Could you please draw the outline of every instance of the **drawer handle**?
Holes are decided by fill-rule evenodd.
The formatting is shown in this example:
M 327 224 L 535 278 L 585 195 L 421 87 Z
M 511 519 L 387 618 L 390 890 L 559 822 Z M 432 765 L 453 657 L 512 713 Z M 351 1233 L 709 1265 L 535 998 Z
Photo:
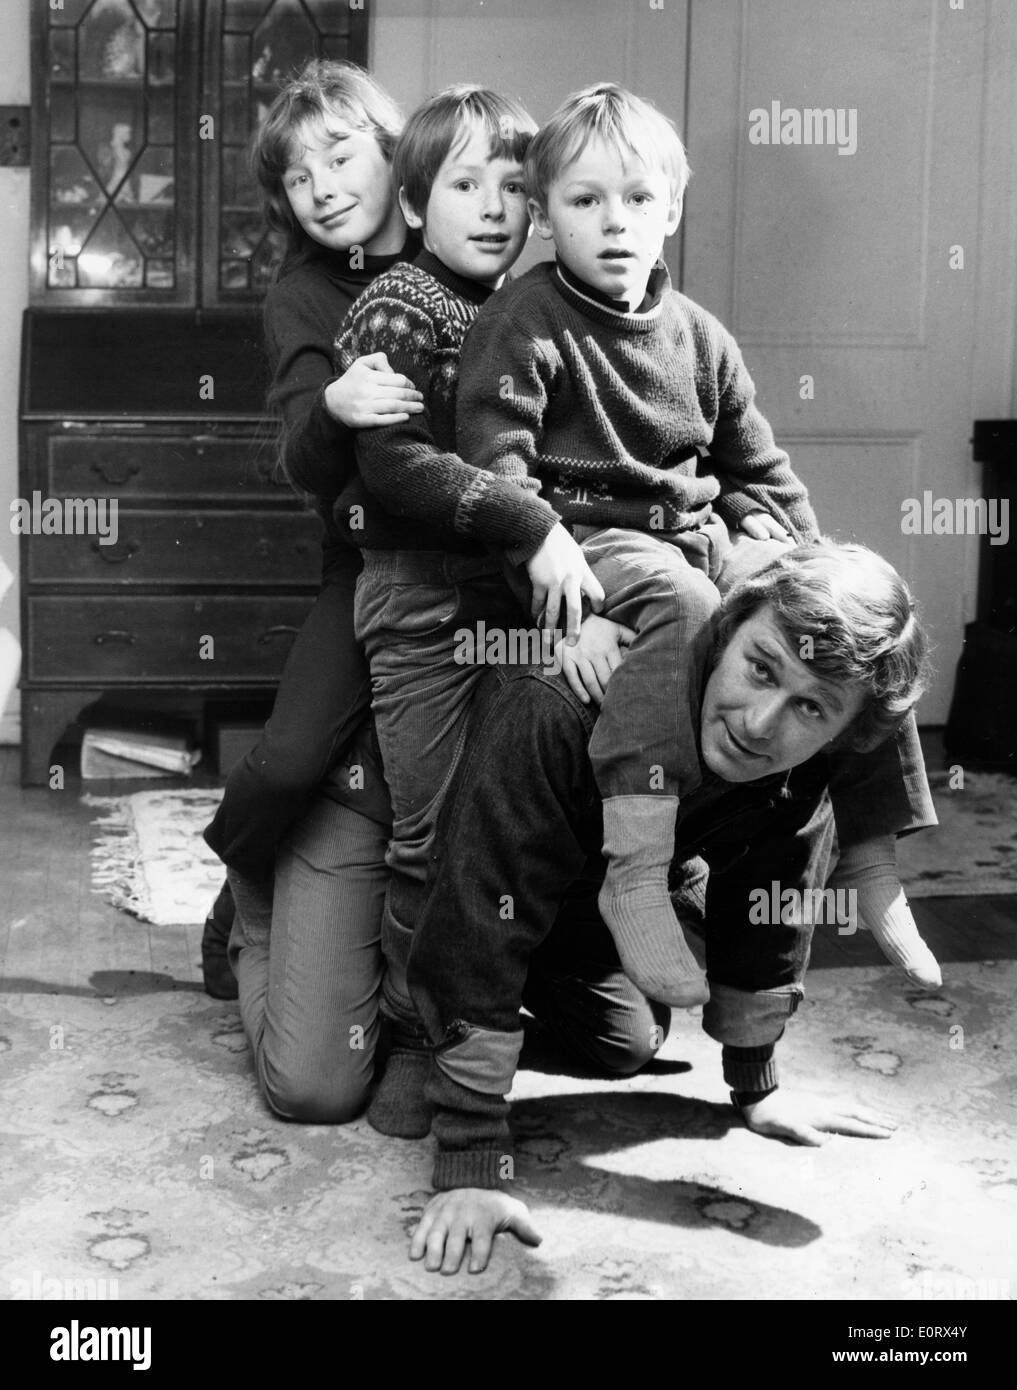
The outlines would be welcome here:
M 98 541 L 93 541 L 90 548 L 105 562 L 109 564 L 121 564 L 127 561 L 140 550 L 140 543 L 129 539 L 123 546 L 119 553 L 115 551 L 113 547 L 103 545 Z
M 100 461 L 94 461 L 91 466 L 107 483 L 123 485 L 140 471 L 140 465 L 136 463 L 129 463 L 118 473 L 114 466 Z
M 290 625 L 276 625 L 265 630 L 257 639 L 259 645 L 266 644 L 275 638 L 283 636 L 290 636 L 295 637 L 300 629 Z
M 100 646 L 112 643 L 119 643 L 130 646 L 136 644 L 137 638 L 133 633 L 122 630 L 108 630 L 96 634 L 93 640 L 95 644 Z

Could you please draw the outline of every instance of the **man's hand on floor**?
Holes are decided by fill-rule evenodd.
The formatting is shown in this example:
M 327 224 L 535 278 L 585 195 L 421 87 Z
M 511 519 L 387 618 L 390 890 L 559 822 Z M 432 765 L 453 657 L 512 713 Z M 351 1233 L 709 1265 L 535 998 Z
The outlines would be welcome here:
M 449 1275 L 459 1272 L 468 1242 L 470 1250 L 468 1269 L 470 1273 L 480 1273 L 487 1268 L 495 1235 L 502 1231 L 511 1231 L 526 1245 L 537 1246 L 542 1240 L 523 1202 L 501 1191 L 478 1189 L 458 1189 L 437 1194 L 430 1200 L 411 1241 L 410 1258 L 416 1261 L 426 1256 L 425 1269 Z
M 789 1140 L 798 1144 L 817 1146 L 824 1144 L 829 1133 L 860 1137 L 882 1139 L 890 1138 L 897 1127 L 896 1121 L 884 1113 L 871 1111 L 849 1102 L 798 1097 L 778 1089 L 753 1104 L 744 1106 L 741 1111 L 747 1125 L 753 1131 L 767 1137 Z

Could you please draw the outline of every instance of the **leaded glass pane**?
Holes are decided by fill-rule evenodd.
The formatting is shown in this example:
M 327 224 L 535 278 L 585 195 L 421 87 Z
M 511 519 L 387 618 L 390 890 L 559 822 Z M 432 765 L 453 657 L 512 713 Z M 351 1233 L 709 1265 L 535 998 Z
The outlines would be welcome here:
M 266 233 L 258 190 L 250 182 L 244 160 L 251 135 L 282 85 L 296 74 L 309 59 L 326 55 L 365 61 L 363 46 L 366 29 L 361 26 L 357 50 L 353 51 L 351 11 L 345 0 L 225 0 L 222 10 L 220 36 L 222 59 L 217 140 L 207 153 L 218 161 L 219 187 L 219 221 L 216 230 L 219 245 L 218 292 L 223 300 L 248 299 L 261 292 L 271 281 L 283 250 L 279 239 Z
M 64 8 L 48 14 L 49 138 L 51 149 L 47 237 L 47 287 L 115 290 L 176 287 L 178 275 L 177 182 L 177 0 L 65 0 Z
M 80 25 L 80 60 L 79 77 L 86 80 L 132 81 L 142 77 L 145 58 L 145 31 L 127 0 L 97 0 Z
M 175 29 L 177 21 L 177 0 L 133 0 L 134 6 L 143 22 L 150 28 Z
M 108 207 L 77 257 L 78 284 L 86 288 L 139 288 L 143 282 L 143 257 L 117 213 Z

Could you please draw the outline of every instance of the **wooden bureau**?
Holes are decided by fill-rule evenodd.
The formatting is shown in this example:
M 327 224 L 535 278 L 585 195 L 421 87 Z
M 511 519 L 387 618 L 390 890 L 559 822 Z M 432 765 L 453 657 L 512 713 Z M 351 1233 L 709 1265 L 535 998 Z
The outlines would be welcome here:
M 266 384 L 260 306 L 283 250 L 265 225 L 261 196 L 246 161 L 250 134 L 285 80 L 313 56 L 368 63 L 368 15 L 362 5 L 231 0 L 35 0 L 31 7 L 32 137 L 30 308 L 23 323 L 19 501 L 110 498 L 119 507 L 117 544 L 105 546 L 95 534 L 29 534 L 21 538 L 23 775 L 27 784 L 46 781 L 53 744 L 85 705 L 102 693 L 154 691 L 161 697 L 270 693 L 316 588 L 320 569 L 320 524 L 284 486 L 272 482 L 275 428 L 263 418 Z
M 320 522 L 284 484 L 275 481 L 275 428 L 260 412 L 265 386 L 258 315 L 202 317 L 192 313 L 126 316 L 98 311 L 28 310 L 23 338 L 20 495 L 25 500 L 103 499 L 116 505 L 116 539 L 91 532 L 26 534 L 21 537 L 23 782 L 36 785 L 48 780 L 53 746 L 84 707 L 103 694 L 118 691 L 233 695 L 268 694 L 277 681 L 293 638 L 308 611 L 320 574 Z M 213 380 L 213 397 L 199 400 L 199 376 Z

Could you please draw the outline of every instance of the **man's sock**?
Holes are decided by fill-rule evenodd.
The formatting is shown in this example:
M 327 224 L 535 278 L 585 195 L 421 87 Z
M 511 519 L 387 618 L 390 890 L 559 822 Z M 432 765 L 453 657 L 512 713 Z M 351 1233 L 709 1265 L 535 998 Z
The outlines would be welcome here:
M 705 977 L 686 941 L 668 893 L 668 871 L 674 853 L 678 798 L 662 796 L 614 796 L 604 800 L 604 852 L 608 869 L 598 900 L 601 913 L 615 942 L 624 972 L 648 998 L 676 1007 L 692 1007 L 706 1002 L 709 996 Z
M 414 1139 L 426 1137 L 430 1132 L 434 1106 L 425 1097 L 424 1090 L 430 1066 L 431 1054 L 423 1033 L 401 1022 L 383 1016 L 383 1026 L 388 1034 L 389 1049 L 386 1057 L 379 1060 L 381 1075 L 366 1114 L 369 1125 L 388 1137 Z

